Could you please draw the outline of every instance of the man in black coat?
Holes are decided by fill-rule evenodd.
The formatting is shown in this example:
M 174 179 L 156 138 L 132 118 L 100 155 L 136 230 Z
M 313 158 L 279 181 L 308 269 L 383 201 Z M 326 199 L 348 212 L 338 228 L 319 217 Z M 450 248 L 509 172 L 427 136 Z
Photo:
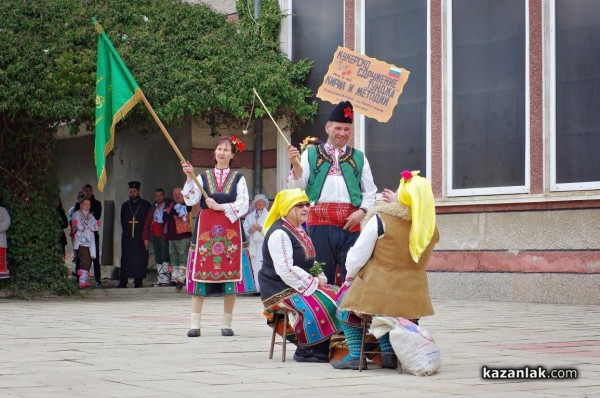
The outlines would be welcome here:
M 146 278 L 148 262 L 148 251 L 143 238 L 145 221 L 149 210 L 151 207 L 150 203 L 139 196 L 140 183 L 132 180 L 129 184 L 129 200 L 123 203 L 121 209 L 120 218 L 122 229 L 122 250 L 119 288 L 127 288 L 128 278 L 134 278 L 134 287 L 138 288 L 142 286 L 143 279 Z

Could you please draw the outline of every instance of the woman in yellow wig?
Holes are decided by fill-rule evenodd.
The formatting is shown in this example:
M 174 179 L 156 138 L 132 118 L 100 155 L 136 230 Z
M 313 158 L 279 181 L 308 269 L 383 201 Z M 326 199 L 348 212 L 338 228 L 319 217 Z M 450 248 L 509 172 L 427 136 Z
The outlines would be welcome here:
M 293 335 L 285 331 L 287 338 L 298 345 L 293 359 L 299 362 L 329 362 L 329 343 L 331 335 L 340 330 L 340 324 L 336 317 L 336 308 L 335 293 L 327 284 L 327 279 L 322 272 L 316 276 L 311 275 L 311 270 L 315 265 L 315 250 L 312 242 L 302 225 L 307 220 L 309 212 L 309 199 L 302 189 L 289 189 L 278 192 L 264 225 L 265 237 L 263 248 L 263 265 L 258 274 L 261 298 L 266 309 L 265 315 L 272 319 L 274 310 L 281 308 L 290 309 L 289 318 Z
M 427 276 L 425 270 L 434 247 L 440 238 L 435 221 L 435 210 L 433 194 L 429 182 L 415 172 L 403 171 L 396 201 L 375 207 L 367 216 L 366 222 L 359 238 L 348 254 L 346 265 L 347 269 L 346 280 L 338 297 L 338 316 L 348 344 L 349 355 L 338 361 L 332 361 L 332 366 L 339 369 L 358 369 L 361 337 L 360 318 L 355 314 L 364 314 L 405 318 L 415 320 L 434 313 L 429 294 Z M 379 339 L 382 355 L 382 366 L 386 368 L 397 368 L 397 362 L 387 334 Z

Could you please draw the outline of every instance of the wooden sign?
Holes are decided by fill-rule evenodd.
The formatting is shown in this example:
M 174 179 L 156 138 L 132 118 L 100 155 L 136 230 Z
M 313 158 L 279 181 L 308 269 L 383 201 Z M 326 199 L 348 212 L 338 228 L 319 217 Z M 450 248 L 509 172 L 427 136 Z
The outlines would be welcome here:
M 396 104 L 410 73 L 407 69 L 401 68 L 339 46 L 334 55 L 333 61 L 330 65 L 316 96 L 324 100 L 336 104 L 342 101 L 351 101 L 355 111 L 364 115 L 375 119 L 381 122 L 387 122 L 391 117 Z

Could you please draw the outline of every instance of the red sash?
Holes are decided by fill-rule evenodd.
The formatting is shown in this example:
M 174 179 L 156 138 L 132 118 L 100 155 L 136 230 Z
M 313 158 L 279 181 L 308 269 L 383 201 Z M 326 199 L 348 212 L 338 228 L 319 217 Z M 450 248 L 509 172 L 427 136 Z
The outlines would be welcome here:
M 238 219 L 233 223 L 226 217 L 224 212 L 207 209 L 203 209 L 200 215 L 200 221 L 198 225 L 197 237 L 193 259 L 192 280 L 197 282 L 212 283 L 237 282 L 242 280 L 242 259 L 241 250 L 242 246 L 241 235 L 241 226 Z
M 342 227 L 346 224 L 347 220 L 346 220 L 354 211 L 358 210 L 358 208 L 349 203 L 319 203 L 314 206 L 311 206 L 307 223 L 308 226 L 324 225 Z M 360 224 L 358 224 L 348 231 L 350 232 L 360 232 Z

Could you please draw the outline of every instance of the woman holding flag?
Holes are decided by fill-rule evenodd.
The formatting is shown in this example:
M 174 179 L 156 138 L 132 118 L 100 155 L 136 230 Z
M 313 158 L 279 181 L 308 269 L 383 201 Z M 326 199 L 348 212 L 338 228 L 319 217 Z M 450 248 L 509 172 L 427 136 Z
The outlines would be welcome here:
M 188 162 L 182 162 L 182 170 L 188 177 L 182 192 L 186 205 L 191 206 L 200 203 L 202 209 L 192 238 L 187 273 L 187 290 L 192 296 L 191 326 L 187 336 L 192 337 L 200 337 L 201 315 L 204 297 L 224 295 L 224 310 L 221 330 L 222 336 L 234 336 L 231 326 L 233 308 L 235 303 L 236 283 L 242 279 L 242 246 L 240 217 L 247 213 L 249 200 L 247 185 L 244 177 L 240 172 L 229 169 L 235 154 L 244 150 L 243 144 L 238 138 L 231 136 L 218 139 L 215 151 L 215 167 L 201 173 L 196 177 L 209 197 L 202 197 L 200 189 L 195 186 L 193 166 Z

